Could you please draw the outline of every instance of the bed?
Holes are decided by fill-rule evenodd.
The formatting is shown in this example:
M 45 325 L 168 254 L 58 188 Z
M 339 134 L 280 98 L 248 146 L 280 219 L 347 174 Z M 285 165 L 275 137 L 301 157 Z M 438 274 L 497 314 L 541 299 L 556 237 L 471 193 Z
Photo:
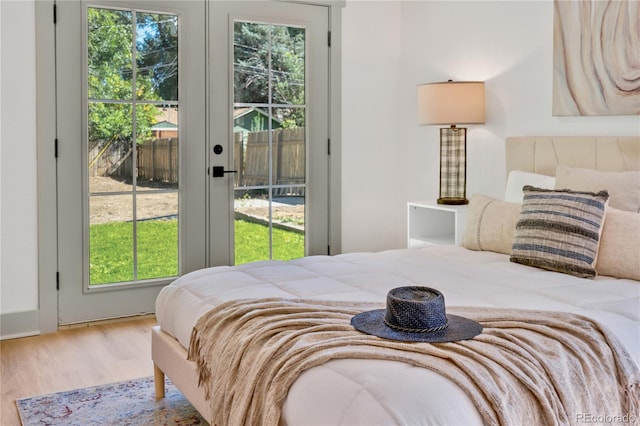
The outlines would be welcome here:
M 152 329 L 152 356 L 155 368 L 156 397 L 163 398 L 165 374 L 207 420 L 213 419 L 212 404 L 199 384 L 198 364 L 186 359 L 192 332 L 199 319 L 214 307 L 237 300 L 270 298 L 362 303 L 384 307 L 385 296 L 391 288 L 407 285 L 437 287 L 445 296 L 447 308 L 465 307 L 571 313 L 592 319 L 611 334 L 629 356 L 636 371 L 640 363 L 640 291 L 638 255 L 640 236 L 640 137 L 575 137 L 510 137 L 505 141 L 508 178 L 504 201 L 474 194 L 469 207 L 467 228 L 462 246 L 436 246 L 371 253 L 353 253 L 334 256 L 312 256 L 288 262 L 260 262 L 237 266 L 209 268 L 186 274 L 161 291 L 156 304 L 157 326 Z M 291 385 L 282 404 L 279 423 L 292 425 L 385 424 L 482 424 L 486 422 L 474 401 L 457 383 L 431 370 L 392 360 L 342 358 L 328 361 L 304 370 Z M 514 234 L 522 203 L 522 187 L 528 184 L 541 188 L 588 190 L 604 185 L 611 195 L 601 225 L 595 277 L 588 278 L 519 263 L 510 257 L 514 240 L 524 236 Z M 603 418 L 578 416 L 611 415 L 622 416 L 626 413 L 570 413 L 569 424 Z M 628 417 L 615 417 L 607 420 L 630 421 Z

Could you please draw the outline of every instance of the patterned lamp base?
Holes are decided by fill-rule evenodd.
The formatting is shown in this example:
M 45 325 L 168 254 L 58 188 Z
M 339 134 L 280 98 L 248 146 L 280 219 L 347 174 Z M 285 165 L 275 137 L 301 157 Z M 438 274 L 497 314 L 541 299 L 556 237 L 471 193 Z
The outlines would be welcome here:
M 440 191 L 437 203 L 442 204 L 457 205 L 468 204 L 466 197 L 466 128 L 459 128 L 453 125 L 449 128 L 440 128 Z

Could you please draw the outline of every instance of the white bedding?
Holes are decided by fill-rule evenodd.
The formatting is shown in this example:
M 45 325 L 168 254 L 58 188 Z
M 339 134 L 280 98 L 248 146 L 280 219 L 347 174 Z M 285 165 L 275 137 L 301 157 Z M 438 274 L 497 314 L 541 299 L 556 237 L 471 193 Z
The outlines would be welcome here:
M 439 289 L 444 295 L 447 306 L 488 306 L 572 312 L 593 318 L 615 334 L 623 343 L 636 362 L 640 366 L 640 282 L 602 276 L 589 280 L 511 263 L 508 256 L 491 252 L 479 252 L 451 246 L 431 246 L 419 249 L 396 250 L 377 253 L 359 253 L 334 256 L 314 256 L 288 262 L 262 262 L 232 267 L 219 267 L 200 270 L 183 276 L 161 291 L 156 304 L 156 315 L 163 330 L 177 338 L 183 347 L 188 347 L 191 330 L 200 316 L 214 306 L 224 301 L 243 298 L 276 297 L 379 302 L 383 306 L 388 289 L 405 285 L 423 285 Z M 305 372 L 292 387 L 283 410 L 285 424 L 298 424 L 481 424 L 480 417 L 466 395 L 452 383 L 432 372 L 396 362 L 368 360 L 335 360 Z

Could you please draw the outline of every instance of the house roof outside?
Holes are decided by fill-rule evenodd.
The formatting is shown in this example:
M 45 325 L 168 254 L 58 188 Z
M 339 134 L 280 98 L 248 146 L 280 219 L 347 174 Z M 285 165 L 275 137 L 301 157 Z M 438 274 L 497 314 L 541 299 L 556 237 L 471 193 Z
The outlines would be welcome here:
M 242 117 L 254 111 L 262 115 L 266 118 L 268 118 L 268 114 L 260 108 L 254 107 L 244 107 L 242 108 L 238 108 L 234 110 L 234 119 L 237 119 Z M 278 123 L 279 125 L 282 122 L 275 117 L 272 117 L 273 121 Z
M 173 130 L 178 130 L 178 126 L 175 124 L 165 120 L 157 123 L 152 126 L 151 129 L 153 131 L 164 130 L 162 131 Z
M 268 125 L 269 115 L 262 109 L 254 106 L 252 107 L 243 107 L 234 109 L 234 132 L 242 132 L 246 138 L 246 134 L 252 131 L 262 131 L 270 129 Z M 275 117 L 271 116 L 271 128 L 276 129 L 282 127 L 282 122 Z
M 256 113 L 268 118 L 268 114 L 261 109 L 256 107 L 242 107 L 234 110 L 234 120 L 245 116 L 252 113 Z M 178 125 L 170 121 L 165 119 L 153 125 L 151 128 L 152 131 L 163 131 L 178 130 Z M 280 125 L 281 121 L 274 117 L 272 117 L 272 121 Z M 241 127 L 235 126 L 241 128 Z

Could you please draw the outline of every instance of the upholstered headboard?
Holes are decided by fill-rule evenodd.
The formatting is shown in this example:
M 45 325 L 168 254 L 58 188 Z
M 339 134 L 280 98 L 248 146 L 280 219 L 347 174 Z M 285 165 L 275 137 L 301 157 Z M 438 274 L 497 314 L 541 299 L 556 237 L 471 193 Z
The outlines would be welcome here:
M 532 136 L 528 137 L 507 137 L 506 142 L 506 162 L 507 174 L 513 170 L 517 170 L 554 176 L 558 163 L 572 167 L 594 169 L 604 171 L 623 171 L 640 170 L 640 136 L 624 137 L 566 136 L 559 137 L 539 136 Z

